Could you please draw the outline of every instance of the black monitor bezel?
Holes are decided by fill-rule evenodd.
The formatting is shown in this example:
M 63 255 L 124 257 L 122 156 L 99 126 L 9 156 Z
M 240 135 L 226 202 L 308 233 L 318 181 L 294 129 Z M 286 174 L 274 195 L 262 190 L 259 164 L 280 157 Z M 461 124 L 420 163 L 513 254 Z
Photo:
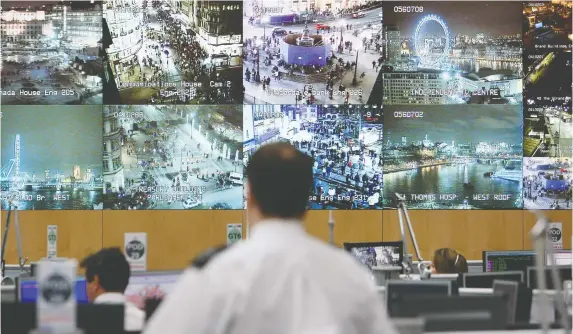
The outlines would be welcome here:
M 531 273 L 535 270 L 539 269 L 535 266 L 531 266 L 526 268 L 526 279 L 527 279 L 526 283 L 527 287 L 533 289 L 538 290 L 537 286 L 536 288 L 531 287 L 531 279 L 530 281 Z M 543 270 L 546 271 L 550 270 L 554 267 L 555 267 L 559 274 L 560 270 L 564 270 L 568 270 L 566 269 L 572 270 L 571 266 L 565 265 L 558 265 L 556 266 L 543 266 Z M 564 279 L 560 277 L 561 281 L 562 280 Z M 553 284 L 552 281 L 551 284 Z
M 473 277 L 484 276 L 507 276 L 511 275 L 518 274 L 521 276 L 521 283 L 525 283 L 524 278 L 525 280 L 525 275 L 523 271 L 506 271 L 502 272 L 483 272 L 463 273 L 462 276 L 462 286 L 463 288 L 467 288 L 466 281 L 466 277 L 469 276 Z M 503 277 L 500 277 L 499 280 L 503 280 Z

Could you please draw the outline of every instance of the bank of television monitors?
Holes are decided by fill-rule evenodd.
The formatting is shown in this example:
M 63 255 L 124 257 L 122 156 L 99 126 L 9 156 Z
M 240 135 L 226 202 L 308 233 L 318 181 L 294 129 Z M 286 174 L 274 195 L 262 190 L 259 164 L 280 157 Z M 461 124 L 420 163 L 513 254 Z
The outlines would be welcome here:
M 35 210 L 88 209 L 136 210 L 193 209 L 243 209 L 247 162 L 259 146 L 285 140 L 313 158 L 314 183 L 309 194 L 308 209 L 376 210 L 397 208 L 399 194 L 410 209 L 572 209 L 573 127 L 571 105 L 571 1 L 381 1 L 355 6 L 349 2 L 334 8 L 316 3 L 313 11 L 293 1 L 293 8 L 279 4 L 223 0 L 196 3 L 142 0 L 50 1 L 2 1 L 2 69 L 0 86 L 2 94 L 1 209 Z

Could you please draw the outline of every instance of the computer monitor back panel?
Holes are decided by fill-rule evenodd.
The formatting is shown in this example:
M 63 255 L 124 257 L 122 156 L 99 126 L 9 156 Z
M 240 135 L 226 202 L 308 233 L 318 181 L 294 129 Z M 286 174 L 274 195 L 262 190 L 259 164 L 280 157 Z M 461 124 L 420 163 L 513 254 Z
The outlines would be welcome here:
M 535 252 L 531 251 L 485 251 L 482 253 L 483 267 L 483 272 L 496 272 L 517 271 L 521 271 L 525 274 L 527 267 L 535 265 Z
M 474 273 L 467 273 L 463 274 L 463 287 L 468 288 L 492 288 L 494 280 L 499 280 L 514 281 L 524 283 L 524 273 L 520 271 L 512 271 L 508 272 L 496 272 Z
M 345 243 L 344 248 L 349 252 L 360 262 L 371 269 L 376 266 L 401 266 L 403 259 L 403 242 L 370 242 L 368 243 Z
M 572 254 L 571 250 L 553 250 L 553 257 L 548 251 L 546 254 L 546 265 L 551 266 L 549 265 L 566 266 L 571 266 L 573 265 L 573 261 Z
M 129 284 L 125 293 L 127 300 L 128 300 L 138 306 L 139 308 L 144 309 L 146 299 L 155 298 L 162 298 L 170 292 L 171 292 L 176 283 L 181 276 L 181 272 L 177 271 L 171 272 L 156 272 L 134 273 L 130 278 Z
M 526 280 L 527 286 L 533 289 L 540 289 L 537 276 L 537 271 L 536 267 L 529 267 L 527 271 L 527 275 Z M 560 281 L 562 285 L 566 281 L 572 281 L 572 270 L 571 266 L 557 266 L 556 269 L 559 275 Z M 546 289 L 551 290 L 555 289 L 553 282 L 551 271 L 551 267 L 544 267 L 546 287 Z
M 454 332 L 472 330 L 485 330 L 504 329 L 507 323 L 507 310 L 506 306 L 503 302 L 503 297 L 497 295 L 483 296 L 423 296 L 409 295 L 401 299 L 395 300 L 389 305 L 388 309 L 394 311 L 390 315 L 391 317 L 408 318 L 412 317 L 421 318 L 426 321 L 426 332 L 442 331 L 440 332 L 450 331 Z
M 392 314 L 392 310 L 391 307 L 394 301 L 410 296 L 452 296 L 452 281 L 447 280 L 425 281 L 418 280 L 414 281 L 402 280 L 389 280 L 386 286 L 386 301 L 389 313 Z

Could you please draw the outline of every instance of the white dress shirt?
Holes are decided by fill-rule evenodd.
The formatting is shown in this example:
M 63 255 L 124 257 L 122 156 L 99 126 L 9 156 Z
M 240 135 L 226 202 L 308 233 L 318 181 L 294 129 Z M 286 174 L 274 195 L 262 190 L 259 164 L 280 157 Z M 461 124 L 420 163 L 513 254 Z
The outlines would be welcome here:
M 123 294 L 119 293 L 103 293 L 94 300 L 94 304 L 125 304 L 124 323 L 124 331 L 141 331 L 144 327 L 146 315 L 144 311 L 140 309 L 134 304 L 128 302 Z
M 191 269 L 185 272 L 175 288 L 168 295 L 148 323 L 144 333 L 149 334 L 315 334 L 390 334 L 397 333 L 389 319 L 368 271 L 346 252 L 326 244 L 308 235 L 298 221 L 273 220 L 259 223 L 253 227 L 250 239 L 236 244 L 216 257 L 201 270 Z

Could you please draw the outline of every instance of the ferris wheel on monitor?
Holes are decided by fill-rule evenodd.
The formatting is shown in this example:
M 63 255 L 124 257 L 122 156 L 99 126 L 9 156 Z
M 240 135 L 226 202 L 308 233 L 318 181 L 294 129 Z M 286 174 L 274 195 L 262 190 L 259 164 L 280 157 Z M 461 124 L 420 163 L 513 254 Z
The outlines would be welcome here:
M 431 14 L 423 17 L 418 23 L 415 30 L 414 39 L 416 55 L 419 56 L 422 64 L 432 66 L 436 66 L 442 63 L 448 56 L 451 50 L 450 33 L 449 29 L 445 21 L 440 16 Z M 441 54 L 437 55 L 433 54 L 426 46 L 426 42 L 420 34 L 423 27 L 430 22 L 435 22 L 439 24 L 444 32 L 445 40 L 445 45 Z

